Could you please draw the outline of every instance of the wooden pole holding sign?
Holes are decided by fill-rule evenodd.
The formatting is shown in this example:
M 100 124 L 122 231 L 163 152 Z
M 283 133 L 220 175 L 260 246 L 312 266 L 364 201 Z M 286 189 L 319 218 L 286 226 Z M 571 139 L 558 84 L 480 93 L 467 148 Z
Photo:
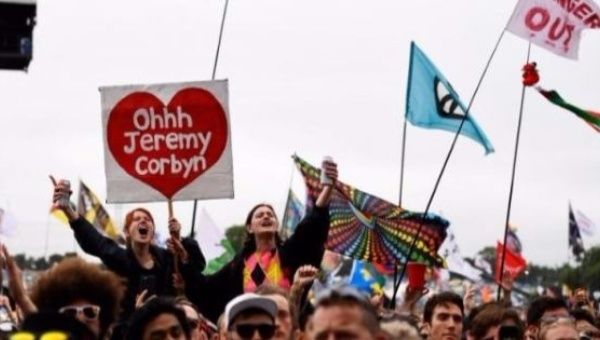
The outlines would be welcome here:
M 173 209 L 173 203 L 171 198 L 169 198 L 167 202 L 168 204 L 168 213 L 169 219 L 173 218 L 174 214 Z
M 180 271 L 179 267 L 180 255 L 178 251 L 177 247 L 174 246 L 173 253 L 173 269 L 174 275 L 180 277 Z M 174 217 L 173 201 L 170 197 L 167 201 L 168 208 L 169 224 Z M 180 231 L 175 231 L 169 230 L 171 238 L 175 241 L 180 241 Z M 180 289 L 179 287 L 175 287 L 175 292 L 177 296 L 184 295 L 184 289 Z

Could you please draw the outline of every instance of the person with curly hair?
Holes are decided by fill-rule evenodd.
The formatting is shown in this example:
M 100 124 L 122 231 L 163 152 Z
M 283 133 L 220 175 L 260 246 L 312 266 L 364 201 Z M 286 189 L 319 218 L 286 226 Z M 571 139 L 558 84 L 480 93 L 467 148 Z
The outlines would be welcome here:
M 31 288 L 31 300 L 39 312 L 58 312 L 75 318 L 87 326 L 98 339 L 105 339 L 110 327 L 117 318 L 119 307 L 125 288 L 122 281 L 117 275 L 94 264 L 85 261 L 77 257 L 71 257 L 64 260 L 40 275 L 38 279 Z

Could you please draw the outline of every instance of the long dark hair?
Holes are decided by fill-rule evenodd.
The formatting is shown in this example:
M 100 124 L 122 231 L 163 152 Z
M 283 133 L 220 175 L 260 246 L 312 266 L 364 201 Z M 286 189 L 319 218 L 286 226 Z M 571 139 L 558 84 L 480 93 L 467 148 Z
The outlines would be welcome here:
M 266 203 L 259 203 L 252 208 L 249 212 L 246 218 L 245 225 L 245 237 L 241 252 L 242 256 L 245 258 L 256 251 L 256 244 L 255 240 L 254 235 L 249 232 L 248 228 L 251 224 L 252 218 L 257 209 L 262 207 L 266 207 L 270 209 L 276 218 L 277 218 L 274 208 L 270 204 Z M 282 246 L 282 240 L 278 232 L 275 234 L 276 240 L 276 247 Z

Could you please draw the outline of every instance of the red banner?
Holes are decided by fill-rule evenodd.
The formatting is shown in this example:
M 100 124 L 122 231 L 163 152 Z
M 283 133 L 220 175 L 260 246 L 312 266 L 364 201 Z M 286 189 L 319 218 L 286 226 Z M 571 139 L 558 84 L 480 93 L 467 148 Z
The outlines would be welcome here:
M 504 268 L 503 281 L 507 280 L 513 281 L 517 277 L 526 269 L 527 263 L 525 259 L 520 255 L 513 252 L 507 248 L 506 253 L 504 257 Z M 500 282 L 500 275 L 502 263 L 503 244 L 498 241 L 496 252 L 496 263 L 495 278 L 497 282 Z

